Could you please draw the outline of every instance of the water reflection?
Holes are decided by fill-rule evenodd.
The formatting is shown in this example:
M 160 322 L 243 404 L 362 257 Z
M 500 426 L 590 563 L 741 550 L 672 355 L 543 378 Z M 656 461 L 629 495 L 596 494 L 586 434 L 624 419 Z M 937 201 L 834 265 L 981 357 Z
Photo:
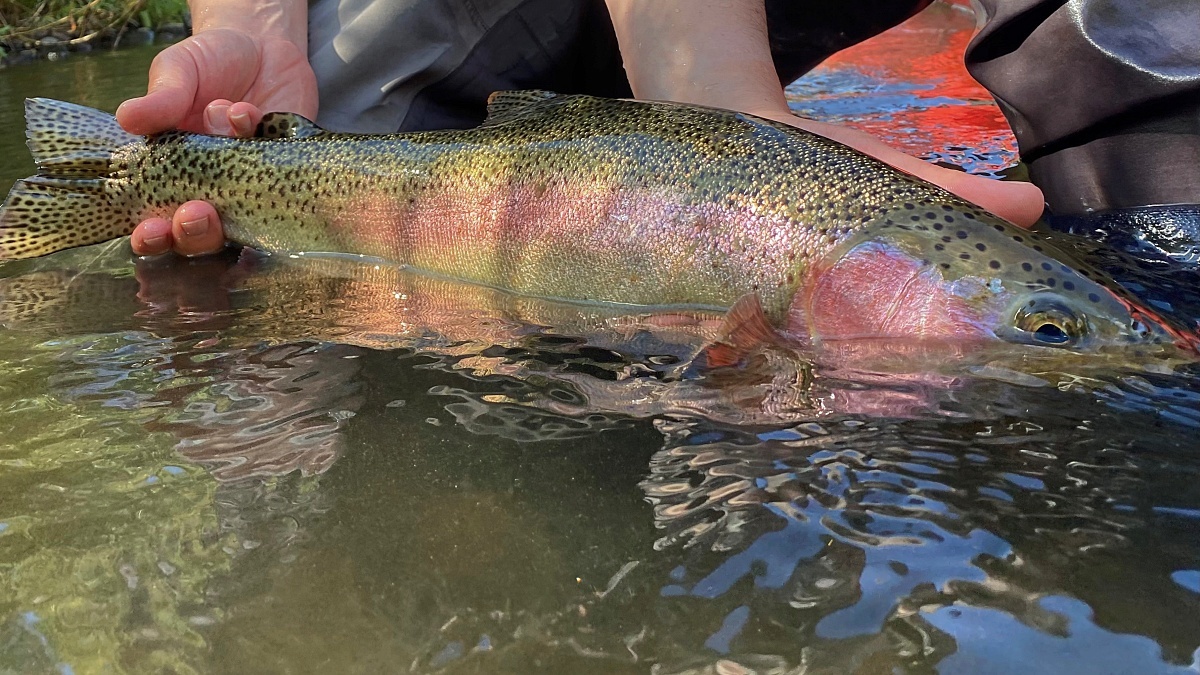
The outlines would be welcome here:
M 969 76 L 961 58 L 975 30 L 975 20 L 966 2 L 936 3 L 897 28 L 833 56 L 818 70 L 790 85 L 786 91 L 791 109 L 798 114 L 859 128 L 910 154 L 975 173 L 995 175 L 1002 173 L 1017 160 L 1015 139 L 987 91 Z
M 659 549 L 691 548 L 687 562 L 664 579 L 662 596 L 712 599 L 730 612 L 705 644 L 719 651 L 777 654 L 779 644 L 796 644 L 795 662 L 842 672 L 853 670 L 844 655 L 893 664 L 898 656 L 907 668 L 931 668 L 953 650 L 960 672 L 1010 672 L 1031 662 L 1049 664 L 1044 672 L 1063 672 L 1063 653 L 1071 654 L 1069 672 L 1159 672 L 1167 669 L 1159 658 L 1190 665 L 1200 634 L 1194 622 L 1176 621 L 1182 615 L 1196 617 L 1196 597 L 1172 588 L 1171 571 L 1195 565 L 1194 548 L 1145 560 L 1145 549 L 1172 541 L 1152 496 L 1194 494 L 1160 458 L 1188 453 L 1190 441 L 1165 439 L 1153 421 L 1115 415 L 1064 400 L 1061 393 L 1040 402 L 1064 411 L 1049 429 L 1018 415 L 958 421 L 888 423 L 847 420 L 753 436 L 693 423 L 666 429 L 668 446 L 653 459 L 651 477 L 642 484 L 655 505 Z M 991 398 L 987 387 L 973 395 Z
M 53 400 L 123 411 L 146 432 L 168 433 L 180 461 L 199 464 L 219 481 L 210 551 L 226 562 L 208 571 L 206 600 L 189 605 L 189 632 L 200 630 L 226 667 L 275 642 L 279 671 L 317 655 L 312 634 L 330 635 L 340 662 L 362 663 L 364 671 L 401 661 L 417 670 L 516 672 L 529 667 L 574 672 L 738 672 L 933 670 L 994 673 L 1046 663 L 1045 673 L 1086 663 L 1088 672 L 1168 672 L 1192 665 L 1200 638 L 1200 595 L 1187 584 L 1199 571 L 1193 533 L 1200 506 L 1190 426 L 1200 419 L 1200 400 L 1188 371 L 1154 373 L 1107 367 L 1077 378 L 969 377 L 857 381 L 769 351 L 746 367 L 710 377 L 683 377 L 687 360 L 705 337 L 704 321 L 653 326 L 624 316 L 556 314 L 556 306 L 344 261 L 240 258 L 141 263 L 130 277 L 120 248 L 74 254 L 74 270 L 36 262 L 3 282 L 2 320 L 9 336 L 58 334 L 38 347 L 56 363 L 48 381 Z M 32 650 L 30 623 L 20 620 L 7 633 Z M 571 315 L 573 336 L 545 328 Z M 140 580 L 160 563 L 128 567 Z M 127 325 L 101 333 L 104 315 Z M 165 469 L 139 480 L 172 480 Z

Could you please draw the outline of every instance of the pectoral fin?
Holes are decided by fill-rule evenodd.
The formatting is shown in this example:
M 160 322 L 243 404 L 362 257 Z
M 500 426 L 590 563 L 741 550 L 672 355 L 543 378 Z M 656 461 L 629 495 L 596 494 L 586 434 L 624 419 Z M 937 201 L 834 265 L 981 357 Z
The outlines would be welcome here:
M 754 352 L 766 346 L 785 346 L 785 340 L 765 316 L 758 294 L 747 294 L 738 300 L 727 314 L 715 340 L 703 348 L 693 362 L 693 369 L 708 369 L 735 366 L 742 363 Z

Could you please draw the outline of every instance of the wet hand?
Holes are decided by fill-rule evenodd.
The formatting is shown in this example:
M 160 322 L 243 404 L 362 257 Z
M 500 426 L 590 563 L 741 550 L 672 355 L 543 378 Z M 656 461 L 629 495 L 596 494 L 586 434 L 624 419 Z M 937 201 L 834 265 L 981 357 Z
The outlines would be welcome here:
M 245 137 L 252 136 L 265 111 L 295 112 L 310 118 L 317 116 L 316 79 L 301 47 L 282 37 L 254 36 L 233 29 L 211 29 L 161 51 L 151 66 L 147 95 L 126 101 L 117 109 L 117 119 L 127 131 L 144 136 L 176 128 L 201 133 Z M 219 251 L 224 245 L 223 227 L 214 208 L 205 202 L 193 201 L 182 205 L 170 220 L 155 217 L 137 225 L 130 240 L 137 255 L 154 255 L 170 251 L 192 257 Z
M 131 245 L 135 255 L 156 255 L 172 251 L 179 255 L 188 256 L 205 255 L 218 252 L 224 248 L 225 239 L 222 225 L 214 207 L 206 202 L 196 200 L 187 202 L 179 207 L 170 220 L 162 218 L 150 218 L 138 224 L 131 235 Z

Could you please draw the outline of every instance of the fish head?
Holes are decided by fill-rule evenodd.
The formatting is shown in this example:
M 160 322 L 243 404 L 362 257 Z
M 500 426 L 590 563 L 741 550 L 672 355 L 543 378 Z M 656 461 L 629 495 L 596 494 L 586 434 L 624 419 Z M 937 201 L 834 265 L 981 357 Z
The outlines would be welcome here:
M 1126 351 L 1130 348 L 1160 347 L 1162 351 L 1184 351 L 1190 359 L 1196 355 L 1197 335 L 1176 326 L 1145 307 L 1107 275 L 1078 262 L 1040 236 L 1014 226 L 982 210 L 963 204 L 909 204 L 880 216 L 842 242 L 812 266 L 789 311 L 788 330 L 816 343 L 845 340 L 893 340 L 929 342 L 993 342 L 1085 352 Z

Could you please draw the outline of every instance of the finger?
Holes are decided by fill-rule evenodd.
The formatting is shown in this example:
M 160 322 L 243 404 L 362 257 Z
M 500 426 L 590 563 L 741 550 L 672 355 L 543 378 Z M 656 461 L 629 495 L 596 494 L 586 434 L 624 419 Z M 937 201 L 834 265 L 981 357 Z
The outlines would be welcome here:
M 826 127 L 821 130 L 831 137 L 852 146 L 889 164 L 930 182 L 1017 225 L 1028 227 L 1040 217 L 1043 210 L 1043 200 L 1040 190 L 1032 184 L 1013 181 L 1002 181 L 957 170 L 937 166 L 890 147 L 878 139 L 862 133 L 846 129 L 831 131 Z
M 116 112 L 117 120 L 124 129 L 132 134 L 143 135 L 157 133 L 182 126 L 192 109 L 199 83 L 196 64 L 187 50 L 175 45 L 161 52 L 154 58 L 150 70 L 147 95 L 122 102 Z
M 175 253 L 186 256 L 196 256 L 219 252 L 224 246 L 225 240 L 222 226 L 214 207 L 206 202 L 198 201 L 188 201 L 177 209 L 172 220 L 172 232 Z
M 216 135 L 229 136 L 234 135 L 234 130 L 230 123 L 229 112 L 232 102 L 225 99 L 218 99 L 211 102 L 206 106 L 204 114 L 204 133 Z
M 164 218 L 151 218 L 137 225 L 131 235 L 131 245 L 135 254 L 141 256 L 158 255 L 170 251 L 173 242 L 172 235 L 172 223 Z
M 245 97 L 261 70 L 261 53 L 254 38 L 239 31 L 226 29 L 212 29 L 193 36 L 164 50 L 152 61 L 148 90 L 145 96 L 127 101 L 118 108 L 118 120 L 129 133 L 144 135 L 176 128 L 197 132 L 205 131 L 204 111 L 209 102 L 220 98 L 239 99 Z
M 964 173 L 948 169 L 941 169 L 950 173 L 927 178 L 936 184 L 1010 222 L 1022 227 L 1031 227 L 1041 216 L 1044 209 L 1044 198 L 1039 188 L 1031 183 L 1016 181 L 1003 181 Z
M 793 116 L 788 113 L 780 116 L 766 115 L 773 119 L 804 128 L 847 145 L 874 157 L 890 165 L 928 181 L 1019 226 L 1028 227 L 1040 218 L 1044 207 L 1044 201 L 1040 190 L 1032 184 L 1014 181 L 1000 181 L 934 165 L 895 149 L 869 134 L 849 128 Z
M 866 152 L 889 164 L 930 182 L 1014 224 L 1028 228 L 1041 217 L 1045 202 L 1040 189 L 1030 183 L 1014 181 L 1002 181 L 957 170 L 934 165 L 891 148 L 875 148 L 876 139 L 872 139 L 872 145 Z
M 234 135 L 245 138 L 253 136 L 263 116 L 263 112 L 258 107 L 246 102 L 237 102 L 228 107 L 228 122 Z

